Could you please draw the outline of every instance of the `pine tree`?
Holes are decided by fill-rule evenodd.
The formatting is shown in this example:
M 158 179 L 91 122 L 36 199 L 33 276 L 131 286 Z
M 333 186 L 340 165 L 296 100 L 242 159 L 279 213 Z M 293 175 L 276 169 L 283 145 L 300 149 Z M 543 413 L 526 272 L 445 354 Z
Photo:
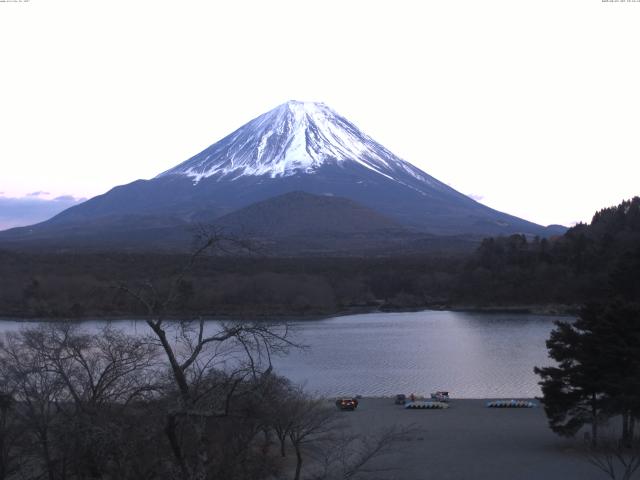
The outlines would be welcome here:
M 635 304 L 618 300 L 605 305 L 596 303 L 583 308 L 576 322 L 558 322 L 547 343 L 549 354 L 557 363 L 555 367 L 535 368 L 535 372 L 540 375 L 544 407 L 552 430 L 560 435 L 573 436 L 586 424 L 591 424 L 591 438 L 593 443 L 597 443 L 597 428 L 599 423 L 611 416 L 620 415 L 623 421 L 622 440 L 626 441 L 632 437 L 635 419 L 640 417 L 640 311 Z
M 550 357 L 557 361 L 557 366 L 533 369 L 542 379 L 540 383 L 543 394 L 543 403 L 550 427 L 554 432 L 564 436 L 573 436 L 586 424 L 591 424 L 591 441 L 595 444 L 597 440 L 597 427 L 604 413 L 606 401 L 604 387 L 606 373 L 600 369 L 598 354 L 599 345 L 592 333 L 590 323 L 584 321 L 582 317 L 575 322 L 556 322 L 556 329 L 552 331 L 550 338 L 547 342 Z
M 602 369 L 607 372 L 604 383 L 604 388 L 607 399 L 606 407 L 610 415 L 620 415 L 622 419 L 622 440 L 625 444 L 629 444 L 633 435 L 635 419 L 640 417 L 640 310 L 634 304 L 617 300 L 607 305 L 592 309 L 585 314 L 592 316 L 589 320 L 595 325 L 593 331 L 601 345 L 600 353 L 598 361 Z

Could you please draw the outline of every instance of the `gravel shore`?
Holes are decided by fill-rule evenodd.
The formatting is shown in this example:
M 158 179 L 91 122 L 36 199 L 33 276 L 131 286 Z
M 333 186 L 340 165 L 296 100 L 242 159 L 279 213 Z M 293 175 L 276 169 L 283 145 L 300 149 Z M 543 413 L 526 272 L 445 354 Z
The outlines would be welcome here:
M 551 432 L 542 408 L 486 408 L 487 400 L 452 400 L 447 410 L 407 410 L 397 405 L 389 398 L 362 398 L 356 412 L 340 412 L 348 429 L 354 433 L 365 434 L 396 425 L 401 426 L 413 425 L 417 430 L 399 445 L 398 451 L 376 460 L 375 466 L 391 470 L 371 474 L 370 479 L 405 480 L 434 479 L 471 480 L 480 479 L 503 480 L 593 480 L 606 478 L 604 474 L 588 463 L 583 453 L 580 439 L 563 439 Z

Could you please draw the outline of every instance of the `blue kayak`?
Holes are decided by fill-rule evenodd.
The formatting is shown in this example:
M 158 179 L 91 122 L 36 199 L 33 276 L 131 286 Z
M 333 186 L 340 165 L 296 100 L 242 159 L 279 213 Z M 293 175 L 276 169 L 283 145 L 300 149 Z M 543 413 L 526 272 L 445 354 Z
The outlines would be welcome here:
M 524 400 L 495 400 L 487 403 L 487 408 L 533 408 L 538 406 L 535 402 Z

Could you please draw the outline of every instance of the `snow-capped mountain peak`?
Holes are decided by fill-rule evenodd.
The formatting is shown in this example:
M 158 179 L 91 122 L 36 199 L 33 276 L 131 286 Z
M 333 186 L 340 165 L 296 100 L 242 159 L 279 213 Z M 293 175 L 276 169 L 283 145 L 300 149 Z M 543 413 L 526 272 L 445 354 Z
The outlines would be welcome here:
M 114 237 L 128 246 L 141 242 L 157 243 L 162 248 L 184 237 L 191 225 L 225 219 L 243 230 L 245 220 L 262 231 L 287 232 L 295 248 L 294 235 L 312 232 L 331 232 L 329 243 L 305 244 L 302 250 L 317 248 L 325 254 L 345 239 L 342 234 L 348 231 L 373 232 L 356 226 L 361 225 L 375 226 L 376 235 L 391 235 L 388 248 L 412 248 L 416 231 L 435 235 L 493 235 L 519 233 L 547 236 L 550 232 L 540 226 L 489 208 L 464 195 L 396 156 L 326 105 L 319 103 L 290 101 L 254 119 L 190 159 L 150 180 L 139 180 L 120 186 L 61 213 L 47 222 L 9 235 L 22 245 L 30 239 L 44 238 L 53 241 L 52 245 L 76 245 L 68 242 L 70 227 L 84 233 L 77 236 L 97 245 Z M 411 235 L 396 237 L 392 231 L 398 226 Z M 284 220 L 291 220 L 293 227 L 283 230 Z M 359 234 L 358 243 L 369 234 Z M 340 200 L 324 201 L 329 197 Z
M 254 119 L 218 142 L 186 161 L 158 176 L 179 175 L 191 177 L 196 184 L 205 177 L 234 178 L 245 176 L 267 176 L 271 178 L 291 176 L 299 173 L 312 174 L 325 165 L 341 165 L 347 162 L 354 162 L 390 179 L 395 179 L 397 174 L 404 175 L 408 174 L 415 179 L 432 184 L 433 179 L 409 163 L 402 160 L 362 132 L 357 127 L 323 103 L 295 101 L 289 101 Z

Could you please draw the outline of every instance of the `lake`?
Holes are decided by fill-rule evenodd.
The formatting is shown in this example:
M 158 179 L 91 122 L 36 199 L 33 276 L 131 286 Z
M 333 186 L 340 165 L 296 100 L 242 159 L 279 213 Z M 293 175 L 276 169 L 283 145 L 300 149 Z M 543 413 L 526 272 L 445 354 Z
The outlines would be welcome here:
M 383 396 L 405 393 L 426 394 L 436 390 L 446 390 L 458 398 L 530 397 L 540 395 L 537 376 L 533 372 L 533 367 L 553 364 L 547 355 L 545 344 L 555 320 L 568 318 L 526 314 L 437 311 L 395 313 L 372 313 L 293 322 L 292 329 L 296 341 L 307 346 L 305 350 L 293 350 L 288 356 L 274 359 L 276 371 L 305 386 L 309 390 L 327 396 L 346 395 Z M 112 323 L 130 332 L 147 332 L 146 325 L 140 321 L 118 321 Z M 0 331 L 15 330 L 34 323 L 0 321 Z M 107 322 L 89 321 L 82 324 L 89 329 L 94 329 Z M 211 321 L 210 328 L 215 328 L 216 321 Z

